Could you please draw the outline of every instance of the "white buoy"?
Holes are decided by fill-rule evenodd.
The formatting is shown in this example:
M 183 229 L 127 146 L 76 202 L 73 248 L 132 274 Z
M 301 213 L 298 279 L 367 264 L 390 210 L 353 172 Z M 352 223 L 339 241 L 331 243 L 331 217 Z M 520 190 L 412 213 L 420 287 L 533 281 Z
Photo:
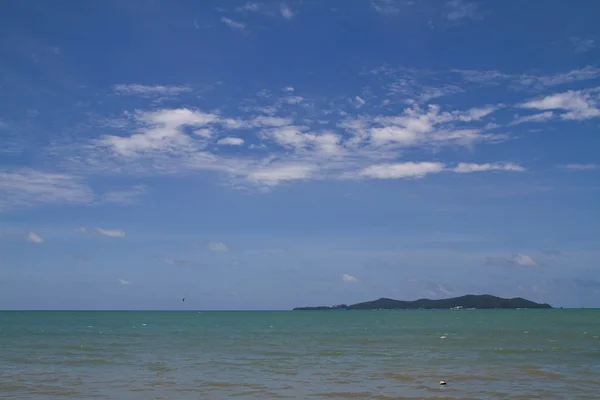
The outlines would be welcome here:
M 447 385 L 447 382 L 442 380 L 441 382 L 440 380 L 440 385 Z

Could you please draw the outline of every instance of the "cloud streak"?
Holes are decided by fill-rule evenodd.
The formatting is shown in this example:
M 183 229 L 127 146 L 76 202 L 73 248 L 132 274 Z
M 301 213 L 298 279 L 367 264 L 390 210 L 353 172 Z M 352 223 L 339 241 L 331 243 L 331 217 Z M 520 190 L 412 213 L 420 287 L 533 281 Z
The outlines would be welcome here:
M 32 243 L 39 244 L 44 243 L 44 241 L 39 235 L 34 232 L 30 232 L 27 236 L 26 239 L 27 241 Z
M 113 86 L 115 93 L 122 95 L 137 95 L 146 97 L 157 96 L 173 96 L 192 91 L 192 88 L 186 85 L 176 85 L 172 86 L 168 85 L 153 85 L 131 84 L 117 84 Z
M 116 238 L 122 238 L 126 236 L 125 232 L 119 229 L 112 229 L 114 230 L 108 229 L 96 228 L 96 232 L 104 236 Z

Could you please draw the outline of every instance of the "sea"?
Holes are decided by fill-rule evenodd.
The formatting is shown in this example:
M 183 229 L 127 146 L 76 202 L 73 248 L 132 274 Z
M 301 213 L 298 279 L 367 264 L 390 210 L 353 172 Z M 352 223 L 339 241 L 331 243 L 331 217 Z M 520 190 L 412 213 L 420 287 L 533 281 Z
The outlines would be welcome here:
M 0 311 L 0 399 L 170 399 L 504 399 L 600 399 L 600 310 L 522 309 L 518 310 L 309 311 L 258 311 L 228 312 L 186 311 Z

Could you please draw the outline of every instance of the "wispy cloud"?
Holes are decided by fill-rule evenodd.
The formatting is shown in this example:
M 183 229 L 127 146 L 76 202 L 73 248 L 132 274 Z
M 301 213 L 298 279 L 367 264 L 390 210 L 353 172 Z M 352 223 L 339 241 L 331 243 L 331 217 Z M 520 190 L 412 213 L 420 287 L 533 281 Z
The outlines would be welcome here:
M 77 227 L 76 229 L 75 227 L 75 232 L 82 233 L 86 233 L 87 231 L 88 230 L 84 227 Z
M 579 54 L 584 53 L 591 50 L 596 47 L 595 41 L 592 39 L 584 39 L 580 37 L 571 37 L 570 36 L 569 41 L 573 47 L 573 49 L 574 53 Z
M 27 235 L 26 240 L 29 242 L 39 244 L 43 243 L 44 241 L 39 235 L 34 232 L 31 232 Z
M 153 96 L 174 96 L 183 93 L 192 91 L 192 88 L 186 85 L 153 85 L 131 84 L 118 84 L 114 86 L 114 90 L 117 94 L 128 95 Z
M 194 268 L 202 266 L 202 264 L 198 262 L 192 260 L 186 259 L 179 259 L 161 256 L 157 256 L 161 261 L 167 264 L 177 266 L 181 266 L 185 267 Z
M 566 111 L 558 115 L 564 120 L 585 120 L 600 117 L 600 110 L 598 107 L 600 88 L 563 92 L 550 95 L 539 99 L 528 101 L 522 104 L 521 107 L 530 109 L 545 110 L 557 110 Z
M 451 0 L 446 3 L 447 10 L 446 18 L 450 21 L 457 21 L 461 20 L 466 19 L 478 20 L 483 18 L 484 14 L 480 9 L 478 4 L 474 2 L 465 0 Z
M 414 4 L 414 1 L 410 0 L 371 0 L 371 5 L 374 10 L 379 13 L 383 14 L 394 15 L 400 13 L 403 7 L 405 7 Z
M 600 169 L 600 165 L 598 164 L 589 163 L 585 164 L 579 164 L 576 163 L 572 164 L 567 164 L 560 167 L 567 170 L 576 171 L 586 171 Z
M 146 186 L 142 185 L 137 185 L 128 190 L 113 191 L 104 193 L 101 199 L 102 203 L 114 204 L 125 205 L 135 204 L 139 200 L 140 196 L 144 195 L 147 191 Z
M 127 286 L 133 285 L 133 282 L 131 281 L 126 280 L 119 278 L 117 279 L 119 280 L 117 280 L 119 284 Z
M 0 170 L 0 212 L 15 208 L 23 208 L 44 205 L 90 204 L 94 199 L 94 193 L 88 186 L 83 183 L 80 178 L 72 175 L 46 172 L 24 168 L 13 170 Z
M 212 251 L 217 252 L 228 252 L 229 250 L 229 248 L 222 242 L 218 242 L 212 241 L 207 244 L 207 248 Z
M 454 172 L 461 173 L 483 172 L 488 171 L 505 171 L 522 172 L 526 169 L 517 164 L 513 163 L 486 163 L 482 164 L 464 163 L 459 163 L 453 170 Z
M 554 113 L 552 111 L 543 112 L 531 115 L 516 117 L 513 121 L 508 124 L 511 125 L 517 125 L 525 123 L 538 123 L 545 122 L 550 120 L 554 117 Z
M 244 144 L 244 140 L 240 138 L 234 137 L 224 137 L 226 138 L 219 139 L 216 144 L 223 145 L 236 146 L 240 146 Z
M 572 70 L 567 72 L 549 75 L 517 74 L 509 74 L 493 70 L 452 70 L 468 82 L 484 85 L 489 85 L 508 84 L 511 89 L 518 90 L 530 89 L 537 90 L 542 90 L 546 88 L 561 85 L 582 81 L 594 79 L 600 77 L 600 68 L 592 66 L 587 66 L 582 68 Z
M 524 254 L 518 254 L 514 256 L 514 259 L 515 263 L 521 266 L 533 266 L 537 265 L 535 261 L 528 255 Z
M 347 274 L 342 274 L 342 276 L 341 277 L 343 282 L 350 283 L 358 283 L 359 281 L 357 277 Z
M 294 13 L 291 8 L 284 4 L 281 4 L 280 9 L 280 10 L 282 17 L 288 20 L 292 19 L 294 17 Z
M 122 238 L 126 236 L 124 231 L 117 229 L 112 230 L 108 229 L 96 228 L 96 232 L 100 234 L 105 236 L 118 238 Z
M 429 174 L 438 173 L 444 170 L 444 164 L 432 162 L 422 162 L 418 163 L 414 162 L 408 162 L 404 163 L 384 164 L 370 166 L 360 171 L 358 175 L 359 177 L 363 177 L 381 179 L 419 178 L 422 178 Z
M 241 32 L 245 32 L 246 30 L 246 26 L 245 24 L 226 17 L 222 17 L 220 21 L 230 28 Z
M 502 266 L 514 266 L 514 265 L 527 267 L 536 266 L 537 264 L 532 257 L 526 254 L 519 253 L 513 255 L 509 257 L 503 256 L 494 256 L 486 257 L 485 261 L 487 265 Z

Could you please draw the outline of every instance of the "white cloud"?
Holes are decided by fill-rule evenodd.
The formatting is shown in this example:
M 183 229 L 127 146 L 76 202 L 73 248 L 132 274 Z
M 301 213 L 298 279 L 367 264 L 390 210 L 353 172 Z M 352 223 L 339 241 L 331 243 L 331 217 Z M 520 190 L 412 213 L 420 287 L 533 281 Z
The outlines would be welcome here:
M 184 85 L 152 85 L 130 84 L 118 84 L 113 86 L 116 93 L 120 94 L 129 95 L 152 96 L 174 96 L 183 93 L 192 91 L 191 87 Z
M 100 233 L 102 235 L 110 237 L 122 238 L 126 236 L 124 231 L 120 230 L 121 229 L 113 230 L 98 228 L 96 228 L 96 232 Z
M 289 96 L 282 99 L 285 103 L 293 105 L 301 103 L 304 99 L 304 97 L 300 96 Z
M 292 124 L 292 120 L 288 118 L 277 117 L 269 116 L 261 116 L 251 119 L 251 125 L 260 127 L 263 126 L 277 127 L 284 126 Z
M 600 77 L 600 68 L 589 66 L 580 69 L 576 69 L 563 73 L 550 75 L 512 74 L 508 74 L 493 70 L 452 70 L 461 76 L 465 81 L 478 84 L 487 85 L 496 85 L 504 82 L 509 84 L 509 87 L 513 89 L 532 89 L 541 90 L 550 87 L 564 84 L 593 79 Z
M 297 180 L 307 180 L 313 176 L 318 167 L 313 165 L 295 164 L 280 164 L 276 163 L 269 166 L 256 169 L 252 171 L 247 175 L 247 179 L 255 183 L 269 187 L 275 186 L 283 182 L 287 182 Z
M 87 231 L 88 230 L 84 227 L 79 227 L 75 228 L 75 231 L 79 233 L 86 233 Z
M 533 122 L 534 123 L 545 122 L 552 119 L 554 117 L 554 113 L 551 111 L 547 111 L 541 113 L 519 117 L 515 118 L 509 125 L 516 125 L 524 123 L 529 123 Z
M 281 4 L 280 9 L 280 10 L 282 17 L 289 20 L 293 18 L 294 17 L 294 13 L 289 7 L 284 4 Z
M 128 286 L 133 285 L 133 282 L 119 278 L 118 279 L 118 283 L 122 284 L 120 285 L 124 285 Z
M 597 108 L 598 99 L 597 98 L 598 88 L 590 90 L 570 91 L 549 95 L 543 98 L 526 102 L 520 106 L 524 108 L 543 110 L 560 110 L 567 111 L 559 115 L 563 120 L 582 120 L 600 117 L 600 109 Z
M 222 17 L 221 20 L 225 25 L 234 30 L 243 31 L 241 32 L 245 31 L 246 26 L 242 23 L 226 17 Z
M 217 144 L 221 145 L 240 146 L 244 144 L 244 140 L 240 138 L 232 137 L 225 137 L 227 138 L 218 139 Z
M 584 53 L 596 47 L 595 41 L 592 39 L 585 39 L 578 37 L 570 37 L 569 40 L 571 43 L 573 47 L 574 53 L 579 54 Z
M 548 87 L 585 80 L 600 78 L 600 68 L 589 66 L 582 68 L 569 71 L 569 72 L 546 76 L 541 76 L 521 75 L 519 79 L 521 84 L 534 87 L 541 88 Z
M 146 186 L 142 185 L 137 185 L 128 190 L 112 191 L 104 193 L 100 200 L 104 203 L 126 205 L 127 205 L 136 203 L 139 199 L 140 196 L 144 195 L 147 191 Z
M 356 96 L 354 100 L 355 105 L 358 109 L 366 104 L 366 101 L 362 98 L 360 96 Z
M 449 10 L 446 16 L 447 19 L 451 21 L 456 21 L 464 19 L 470 19 L 477 20 L 483 18 L 483 13 L 479 9 L 478 3 L 462 0 L 449 0 L 446 4 Z
M 345 121 L 342 126 L 358 134 L 361 141 L 367 140 L 377 146 L 390 144 L 403 147 L 454 145 L 468 146 L 477 141 L 484 141 L 499 137 L 489 133 L 481 133 L 479 129 L 468 127 L 456 128 L 455 123 L 468 123 L 477 122 L 494 112 L 499 107 L 491 106 L 470 109 L 463 111 L 457 110 L 449 112 L 442 112 L 439 106 L 429 105 L 425 110 L 417 106 L 405 109 L 399 116 L 381 116 L 370 118 L 364 118 Z
M 348 274 L 342 274 L 342 281 L 348 283 L 358 283 L 359 281 L 356 277 Z
M 258 3 L 251 2 L 247 2 L 243 6 L 236 8 L 236 11 L 240 12 L 245 11 L 254 12 L 258 12 L 262 9 L 262 5 Z
M 29 242 L 39 244 L 43 243 L 44 241 L 39 235 L 33 232 L 31 232 L 27 235 L 26 240 Z
M 87 185 L 83 184 L 78 177 L 67 174 L 61 174 L 39 171 L 25 168 L 14 170 L 0 170 L 0 212 L 9 209 L 30 207 L 48 204 L 52 205 L 83 204 L 91 203 L 94 199 L 94 193 Z
M 562 166 L 562 168 L 569 170 L 575 170 L 579 171 L 588 170 L 593 170 L 600 169 L 600 164 L 595 164 L 590 163 L 586 164 L 567 164 Z
M 227 252 L 230 250 L 229 249 L 225 244 L 221 242 L 218 242 L 210 241 L 207 246 L 209 250 L 216 252 Z
M 340 145 L 341 140 L 340 136 L 331 132 L 325 132 L 321 134 L 310 133 L 306 132 L 309 128 L 305 126 L 300 126 L 288 125 L 262 131 L 263 138 L 270 139 L 274 141 L 281 146 L 287 149 L 292 149 L 299 151 L 310 149 L 322 155 L 327 155 L 331 156 L 341 154 L 344 150 Z
M 374 10 L 382 14 L 386 14 L 391 15 L 398 14 L 403 6 L 408 6 L 413 4 L 413 1 L 409 0 L 371 0 L 371 5 Z
M 438 173 L 444 170 L 444 164 L 435 162 L 404 162 L 406 163 L 383 164 L 370 166 L 360 171 L 358 175 L 360 177 L 380 179 L 420 178 L 422 178 L 429 174 Z
M 194 134 L 207 139 L 212 137 L 213 136 L 213 132 L 211 129 L 207 128 L 200 128 L 202 129 L 197 129 L 193 131 Z
M 121 156 L 134 156 L 154 151 L 172 151 L 183 148 L 192 148 L 190 137 L 183 132 L 183 127 L 187 126 L 196 127 L 204 127 L 210 124 L 226 122 L 217 115 L 189 109 L 182 108 L 180 109 L 169 109 L 147 112 L 140 112 L 135 115 L 136 121 L 143 126 L 139 132 L 127 137 L 108 135 L 97 141 L 99 145 L 108 147 Z
M 483 172 L 488 171 L 505 171 L 522 172 L 526 169 L 517 164 L 511 163 L 486 163 L 482 164 L 466 163 L 459 163 L 453 170 L 454 172 L 461 173 Z
M 281 89 L 284 92 L 293 92 L 294 90 L 294 88 L 290 86 L 288 86 Z
M 503 266 L 514 266 L 516 265 L 528 267 L 531 266 L 536 266 L 537 264 L 531 256 L 525 254 L 519 253 L 509 257 L 503 256 L 496 256 L 486 257 L 486 264 L 490 265 Z
M 522 266 L 533 266 L 537 265 L 535 261 L 529 256 L 525 254 L 518 254 L 514 256 L 514 262 L 519 265 Z

